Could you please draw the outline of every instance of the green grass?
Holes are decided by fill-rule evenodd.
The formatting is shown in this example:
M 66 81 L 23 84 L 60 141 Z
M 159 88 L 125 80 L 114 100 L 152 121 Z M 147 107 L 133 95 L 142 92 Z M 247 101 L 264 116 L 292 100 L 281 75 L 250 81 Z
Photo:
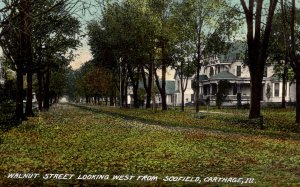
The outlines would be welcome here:
M 256 183 L 249 186 L 298 186 L 300 181 L 300 158 L 299 133 L 295 133 L 289 128 L 284 128 L 282 123 L 288 124 L 293 113 L 289 111 L 264 111 L 266 126 L 264 130 L 252 130 L 243 125 L 246 121 L 242 112 L 238 115 L 224 114 L 210 114 L 201 119 L 195 118 L 190 112 L 184 113 L 177 111 L 158 111 L 154 113 L 149 110 L 122 109 L 63 105 L 57 105 L 46 113 L 41 113 L 38 117 L 32 118 L 7 132 L 2 132 L 0 151 L 1 158 L 0 165 L 0 186 L 33 186 L 53 185 L 57 186 L 78 185 L 93 186 L 97 185 L 154 186 L 181 186 L 200 185 L 196 183 L 180 182 L 165 182 L 160 180 L 166 176 L 182 176 L 201 177 L 202 181 L 206 177 L 233 177 L 254 178 Z M 142 175 L 158 176 L 158 181 L 154 182 L 140 181 L 134 179 L 130 181 L 104 180 L 79 180 L 74 178 L 69 180 L 45 180 L 40 177 L 33 179 L 7 179 L 8 173 L 38 173 L 43 175 L 51 173 L 62 174 L 73 174 L 77 176 L 81 174 L 116 175 L 126 174 L 135 176 Z M 200 186 L 233 185 L 240 185 L 235 183 L 212 183 L 202 182 Z M 280 124 L 275 123 L 278 119 Z

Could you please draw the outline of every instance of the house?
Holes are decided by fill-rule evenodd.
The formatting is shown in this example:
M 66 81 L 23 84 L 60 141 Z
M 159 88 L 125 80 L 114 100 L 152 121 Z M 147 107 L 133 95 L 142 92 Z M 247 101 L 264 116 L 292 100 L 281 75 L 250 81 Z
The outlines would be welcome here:
M 209 101 L 210 105 L 216 105 L 216 94 L 218 91 L 218 85 L 221 80 L 226 80 L 230 83 L 230 87 L 228 91 L 228 94 L 223 105 L 237 105 L 239 97 L 242 104 L 250 103 L 251 94 L 250 87 L 250 74 L 249 69 L 242 59 L 245 50 L 245 44 L 239 43 L 234 44 L 226 55 L 215 55 L 204 61 L 200 73 L 200 80 L 199 84 L 200 90 L 200 99 L 202 103 Z M 264 71 L 264 75 L 262 83 L 262 103 L 280 103 L 282 100 L 282 81 L 276 75 L 274 69 L 274 65 L 270 64 L 267 64 Z M 182 101 L 181 84 L 178 72 L 175 72 L 173 77 L 169 80 L 166 80 L 167 104 L 169 106 L 180 106 Z M 187 88 L 184 94 L 184 101 L 186 105 L 194 104 L 195 100 L 195 92 L 192 85 L 195 84 L 196 75 L 193 75 L 187 78 Z M 286 93 L 285 100 L 289 102 L 296 102 L 296 85 L 288 82 L 286 84 Z M 132 90 L 129 85 L 128 94 L 128 103 L 133 103 Z M 161 103 L 161 96 L 157 91 L 156 96 L 156 103 Z M 139 88 L 144 89 L 143 83 L 140 82 Z
M 248 66 L 241 60 L 239 60 L 240 56 L 236 49 L 232 49 L 228 55 L 218 56 L 214 56 L 207 60 L 208 62 L 206 65 L 202 66 L 200 74 L 200 80 L 199 84 L 200 88 L 200 98 L 202 102 L 209 100 L 211 105 L 216 105 L 216 94 L 218 90 L 218 85 L 220 80 L 227 80 L 230 84 L 230 86 L 226 100 L 223 105 L 236 105 L 238 101 L 238 97 L 241 97 L 241 103 L 243 104 L 250 103 L 250 98 L 251 94 L 250 89 L 250 74 Z M 281 102 L 282 98 L 282 81 L 275 74 L 273 65 L 267 65 L 265 69 L 264 75 L 262 83 L 263 90 L 262 95 L 262 102 Z M 192 87 L 192 82 L 195 81 L 195 75 L 188 78 L 188 85 L 184 95 L 185 103 L 194 103 L 194 91 Z M 295 102 L 296 100 L 295 88 L 295 84 L 286 83 L 286 88 L 287 92 L 285 97 L 286 101 Z M 180 81 L 179 76 L 175 75 L 175 81 L 177 90 L 180 91 L 176 95 L 177 100 L 176 101 L 177 105 L 181 104 L 181 96 Z
M 166 80 L 166 92 L 167 96 L 166 101 L 168 106 L 176 106 L 177 97 L 178 91 L 175 86 L 176 85 L 175 80 Z M 131 105 L 132 105 L 134 100 L 133 98 L 133 94 L 132 85 L 131 87 L 129 84 L 127 93 L 128 93 L 127 99 L 127 103 Z M 156 92 L 155 96 L 155 100 L 156 104 L 160 105 L 162 102 L 161 96 L 156 86 L 155 87 Z M 139 85 L 139 89 L 144 90 L 144 86 L 142 81 L 140 81 Z M 146 93 L 144 93 L 142 97 L 144 97 L 144 105 L 146 102 Z

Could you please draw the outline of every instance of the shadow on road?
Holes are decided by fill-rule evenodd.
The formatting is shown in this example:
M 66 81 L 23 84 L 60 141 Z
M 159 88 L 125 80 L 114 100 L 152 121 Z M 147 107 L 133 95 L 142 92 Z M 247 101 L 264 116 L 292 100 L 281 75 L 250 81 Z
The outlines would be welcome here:
M 168 123 L 152 119 L 145 119 L 141 117 L 134 116 L 130 116 L 125 114 L 121 114 L 116 112 L 101 110 L 101 108 L 92 108 L 88 106 L 73 104 L 67 104 L 84 110 L 85 110 L 100 114 L 102 113 L 105 114 L 121 118 L 127 121 L 135 121 L 140 122 L 146 125 L 154 125 L 162 127 L 168 129 L 183 131 L 196 131 L 217 135 L 242 136 L 265 136 L 270 138 L 281 139 L 287 139 L 300 140 L 300 133 L 290 133 L 278 132 L 274 131 L 274 132 L 255 129 L 244 129 L 241 127 L 240 131 L 238 130 L 227 128 L 229 129 L 215 129 L 207 127 L 203 127 L 199 126 L 195 127 L 183 127 L 181 123 L 168 122 Z

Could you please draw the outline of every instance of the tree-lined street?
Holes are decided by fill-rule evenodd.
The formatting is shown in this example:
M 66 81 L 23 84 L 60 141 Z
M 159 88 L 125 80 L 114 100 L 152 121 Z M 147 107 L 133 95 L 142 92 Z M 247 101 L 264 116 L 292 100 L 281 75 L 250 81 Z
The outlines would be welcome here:
M 136 186 L 244 186 L 296 186 L 300 184 L 300 153 L 300 14 L 299 0 L 150 0 L 95 0 L 91 1 L 77 0 L 2 0 L 0 4 L 0 46 L 2 50 L 0 60 L 0 186 L 62 186 L 66 185 L 83 186 L 107 185 Z M 76 70 L 70 65 L 79 59 L 78 50 L 86 40 L 92 56 Z M 82 17 L 89 17 L 91 21 L 85 22 Z

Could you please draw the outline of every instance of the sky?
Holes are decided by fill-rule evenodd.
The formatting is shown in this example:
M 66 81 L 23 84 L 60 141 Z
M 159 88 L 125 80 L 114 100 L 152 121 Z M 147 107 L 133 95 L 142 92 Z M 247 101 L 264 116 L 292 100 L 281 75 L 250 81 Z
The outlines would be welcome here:
M 71 66 L 73 70 L 78 69 L 82 66 L 81 65 L 88 61 L 92 59 L 92 55 L 89 49 L 89 47 L 87 43 L 87 38 L 86 38 L 81 41 L 83 45 L 79 48 L 78 49 L 76 52 L 76 56 L 74 61 L 70 63 Z
M 96 0 L 89 1 L 95 5 L 90 6 L 85 12 L 80 11 L 75 15 L 80 19 L 82 26 L 82 34 L 86 34 L 86 27 L 89 22 L 96 19 L 100 19 L 101 12 L 100 9 L 100 5 L 95 2 Z M 81 40 L 82 46 L 77 49 L 75 53 L 77 55 L 74 61 L 70 64 L 72 68 L 73 69 L 77 69 L 81 67 L 81 65 L 88 61 L 92 59 L 92 55 L 90 51 L 90 49 L 88 45 L 88 37 L 86 36 Z

